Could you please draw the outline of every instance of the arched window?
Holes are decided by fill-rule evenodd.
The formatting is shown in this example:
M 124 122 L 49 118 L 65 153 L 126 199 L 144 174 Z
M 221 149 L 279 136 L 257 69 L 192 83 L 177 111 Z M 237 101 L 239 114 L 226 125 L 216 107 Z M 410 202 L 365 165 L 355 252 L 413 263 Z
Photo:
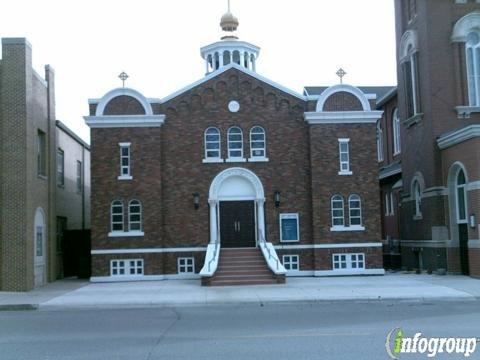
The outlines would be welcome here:
M 225 66 L 229 64 L 230 64 L 231 60 L 231 52 L 229 51 L 224 51 L 223 54 L 223 65 Z
M 220 132 L 217 128 L 211 127 L 205 131 L 205 159 L 221 159 L 220 136 Z
M 406 101 L 407 118 L 410 118 L 417 114 L 421 112 L 420 100 L 419 85 L 418 53 L 416 49 L 415 50 L 411 44 L 407 48 L 407 56 L 402 64 L 403 75 Z
M 228 159 L 243 159 L 243 137 L 242 130 L 238 127 L 231 127 L 228 131 Z
M 334 227 L 339 226 L 343 226 L 345 225 L 344 216 L 344 201 L 342 196 L 340 195 L 334 195 L 331 200 L 331 204 L 332 226 Z
M 232 54 L 233 60 L 233 62 L 239 65 L 241 65 L 240 62 L 240 52 L 238 50 L 234 50 L 236 51 L 233 51 L 233 56 Z
M 398 109 L 393 110 L 392 119 L 393 138 L 394 154 L 400 154 L 401 150 L 401 146 L 400 127 L 400 120 L 398 114 Z
M 350 226 L 361 226 L 362 224 L 362 220 L 361 201 L 360 196 L 359 196 L 355 194 L 349 196 L 349 216 Z
M 266 158 L 266 140 L 265 131 L 262 127 L 258 126 L 254 126 L 250 131 L 250 158 Z
M 466 180 L 464 171 L 460 169 L 457 175 L 456 182 L 456 199 L 457 219 L 457 223 L 467 223 L 467 217 L 466 194 Z
M 377 157 L 379 162 L 383 161 L 383 132 L 382 130 L 380 121 L 378 121 L 377 124 Z
M 419 184 L 418 180 L 415 180 L 413 184 L 413 195 L 415 203 L 415 216 L 421 216 L 421 191 L 420 182 Z
M 244 62 L 243 66 L 248 69 L 249 67 L 249 54 L 246 52 L 244 52 Z
M 466 48 L 466 58 L 467 72 L 468 82 L 469 104 L 471 106 L 480 106 L 480 35 L 476 32 L 472 32 L 467 35 Z
M 119 200 L 116 200 L 111 203 L 111 231 L 114 232 L 124 231 L 123 207 L 123 202 Z
M 136 200 L 131 200 L 129 203 L 129 231 L 141 231 L 142 229 L 142 207 L 140 201 Z

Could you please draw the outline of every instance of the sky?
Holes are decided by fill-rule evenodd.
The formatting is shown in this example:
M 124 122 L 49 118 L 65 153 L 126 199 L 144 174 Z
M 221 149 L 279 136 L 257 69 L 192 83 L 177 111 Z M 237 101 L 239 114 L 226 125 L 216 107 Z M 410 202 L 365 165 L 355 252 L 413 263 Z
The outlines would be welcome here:
M 26 37 L 33 46 L 33 62 L 35 70 L 43 77 L 45 63 L 50 65 L 55 69 L 56 103 L 56 116 L 86 141 L 90 140 L 89 129 L 84 123 L 83 116 L 88 115 L 88 98 L 101 98 L 109 90 L 123 85 L 118 77 L 123 70 L 130 76 L 125 85 L 139 91 L 147 97 L 162 98 L 202 78 L 205 74 L 205 64 L 200 55 L 200 47 L 218 41 L 222 34 L 218 22 L 227 8 L 227 0 L 69 0 L 17 0 L 3 2 L 0 37 Z M 324 86 L 336 84 L 339 80 L 335 73 L 341 66 L 347 73 L 344 82 L 357 86 L 396 85 L 394 17 L 393 0 L 231 0 L 231 11 L 240 21 L 238 32 L 240 39 L 262 47 L 256 68 L 259 74 L 301 94 L 304 86 Z

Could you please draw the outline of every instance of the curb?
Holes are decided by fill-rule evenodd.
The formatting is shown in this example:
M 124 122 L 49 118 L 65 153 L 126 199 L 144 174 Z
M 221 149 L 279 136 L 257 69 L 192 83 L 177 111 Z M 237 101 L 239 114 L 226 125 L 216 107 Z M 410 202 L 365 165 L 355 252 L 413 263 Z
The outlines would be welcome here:
M 0 305 L 0 311 L 27 311 L 38 310 L 39 306 L 38 304 L 6 304 L 4 305 Z

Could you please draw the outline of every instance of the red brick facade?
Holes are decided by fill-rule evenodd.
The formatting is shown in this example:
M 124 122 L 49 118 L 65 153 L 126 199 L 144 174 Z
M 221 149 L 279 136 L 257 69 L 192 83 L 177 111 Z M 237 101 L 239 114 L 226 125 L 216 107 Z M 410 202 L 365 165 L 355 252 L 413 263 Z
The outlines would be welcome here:
M 194 257 L 196 275 L 200 270 L 205 260 L 205 251 L 210 239 L 209 190 L 216 176 L 224 170 L 236 167 L 250 170 L 261 182 L 265 196 L 265 239 L 277 247 L 279 258 L 283 255 L 299 255 L 300 272 L 332 271 L 332 253 L 363 253 L 365 257 L 365 268 L 383 271 L 380 241 L 380 229 L 375 138 L 375 122 L 324 124 L 305 121 L 305 112 L 314 109 L 316 102 L 281 89 L 233 66 L 172 98 L 160 103 L 151 104 L 152 116 L 166 116 L 161 126 L 152 127 L 92 126 L 92 273 L 95 278 L 110 277 L 110 261 L 114 259 L 144 259 L 144 275 L 162 276 L 178 274 L 177 261 L 178 257 Z M 243 149 L 245 162 L 229 162 L 205 163 L 204 133 L 211 125 L 219 129 L 221 138 L 221 159 L 228 159 L 227 131 L 231 126 L 239 126 L 243 132 Z M 126 209 L 129 201 L 135 199 L 142 202 L 144 236 L 108 236 L 111 229 L 111 202 L 120 199 Z M 345 224 L 348 228 L 348 196 L 355 193 L 361 197 L 362 223 L 366 230 L 352 231 L 330 231 L 332 226 L 330 202 L 334 194 L 342 195 L 345 200 Z M 99 116 L 97 124 L 124 114 L 136 119 L 148 118 L 148 113 L 142 118 L 141 102 L 123 94 L 103 106 L 109 114 L 96 114 L 100 101 L 91 104 L 91 120 Z M 362 102 L 354 94 L 338 91 L 327 99 L 324 109 L 362 113 Z M 297 213 L 299 217 L 299 242 L 281 244 L 279 215 L 285 213 Z M 257 125 L 264 128 L 266 135 L 266 161 L 250 162 L 250 129 Z M 119 180 L 120 143 L 130 143 L 131 180 Z M 339 138 L 350 138 L 349 148 L 351 175 L 339 175 Z M 239 102 L 241 110 L 234 112 L 229 111 L 229 103 L 232 99 Z M 275 206 L 273 194 L 280 190 L 281 202 Z M 199 207 L 195 210 L 192 194 L 199 194 Z M 126 229 L 128 213 L 125 209 L 124 224 Z

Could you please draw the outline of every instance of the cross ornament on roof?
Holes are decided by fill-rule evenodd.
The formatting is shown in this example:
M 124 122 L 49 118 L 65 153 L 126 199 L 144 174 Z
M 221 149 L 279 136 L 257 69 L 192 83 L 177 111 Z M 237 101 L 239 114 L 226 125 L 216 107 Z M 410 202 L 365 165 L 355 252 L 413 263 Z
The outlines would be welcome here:
M 336 74 L 340 79 L 340 84 L 344 83 L 343 82 L 343 77 L 347 74 L 341 67 L 336 73 Z
M 129 78 L 128 74 L 123 71 L 119 74 L 118 78 L 119 77 L 122 81 L 122 86 L 125 87 L 125 81 Z

